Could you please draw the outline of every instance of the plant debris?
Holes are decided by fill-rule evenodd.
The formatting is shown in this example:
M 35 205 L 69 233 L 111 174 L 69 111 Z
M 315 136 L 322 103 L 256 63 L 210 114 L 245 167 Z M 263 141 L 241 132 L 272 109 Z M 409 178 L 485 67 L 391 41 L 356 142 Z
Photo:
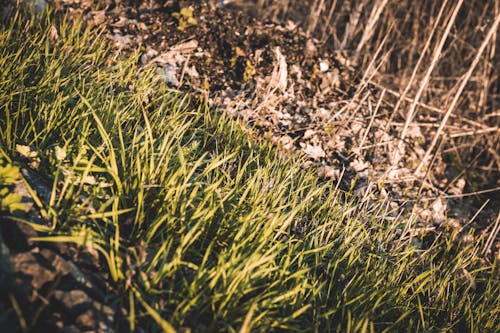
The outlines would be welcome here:
M 450 172 L 455 167 L 443 158 L 436 159 L 429 174 L 416 173 L 415 169 L 425 156 L 428 140 L 436 132 L 431 119 L 427 122 L 412 122 L 405 126 L 405 119 L 394 113 L 389 91 L 379 87 L 362 85 L 361 70 L 355 59 L 347 52 L 335 49 L 318 39 L 306 29 L 302 29 L 303 9 L 298 2 L 289 2 L 288 9 L 293 19 L 283 20 L 277 19 L 275 6 L 269 6 L 258 11 L 252 1 L 242 2 L 189 1 L 141 2 L 130 0 L 116 1 L 104 6 L 91 2 L 61 0 L 55 3 L 72 15 L 84 15 L 89 25 L 98 25 L 104 28 L 109 39 L 124 53 L 141 52 L 141 60 L 138 66 L 158 66 L 158 72 L 168 84 L 175 88 L 198 91 L 206 95 L 211 104 L 255 127 L 266 137 L 287 152 L 303 154 L 309 159 L 303 164 L 305 168 L 316 168 L 319 176 L 334 183 L 340 182 L 341 188 L 355 193 L 364 200 L 386 200 L 401 213 L 417 217 L 416 227 L 441 232 L 453 226 L 462 226 L 463 239 L 469 239 L 466 232 L 486 230 L 497 217 L 499 201 L 495 196 L 500 186 L 497 171 L 496 183 L 489 184 L 485 195 L 493 201 L 479 211 L 485 197 L 467 193 L 465 177 L 456 176 L 456 172 Z M 461 129 L 471 126 L 456 118 L 446 126 L 447 136 L 459 135 Z M 500 250 L 500 238 L 497 234 L 493 252 Z M 498 127 L 487 129 L 498 132 Z

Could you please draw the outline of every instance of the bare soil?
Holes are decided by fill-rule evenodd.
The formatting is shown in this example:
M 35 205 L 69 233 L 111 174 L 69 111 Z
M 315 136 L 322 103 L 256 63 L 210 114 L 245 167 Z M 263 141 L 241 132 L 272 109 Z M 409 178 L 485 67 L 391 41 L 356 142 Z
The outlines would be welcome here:
M 405 119 L 401 112 L 394 113 L 390 96 L 395 92 L 360 83 L 364 73 L 349 52 L 334 50 L 328 40 L 321 42 L 302 28 L 308 9 L 303 2 L 289 1 L 286 20 L 281 19 L 279 6 L 269 6 L 257 11 L 256 1 L 232 1 L 225 5 L 220 1 L 144 1 L 122 0 L 97 8 L 89 1 L 60 1 L 71 15 L 83 14 L 88 23 L 105 28 L 105 34 L 123 54 L 141 53 L 139 67 L 155 66 L 161 77 L 175 89 L 201 92 L 215 106 L 259 130 L 260 134 L 273 142 L 285 153 L 300 153 L 307 158 L 303 168 L 315 168 L 320 177 L 356 194 L 363 201 L 385 200 L 396 215 L 401 214 L 416 217 L 415 234 L 420 236 L 460 230 L 460 241 L 473 241 L 470 230 L 477 234 L 490 230 L 498 215 L 500 180 L 496 171 L 486 173 L 474 184 L 453 155 L 441 151 L 428 167 L 415 172 L 437 127 L 441 110 L 424 105 L 428 112 L 410 124 L 402 136 Z M 460 135 L 467 126 L 459 118 L 450 120 L 447 135 Z M 499 253 L 498 234 L 489 254 Z M 485 210 L 479 207 L 488 200 Z

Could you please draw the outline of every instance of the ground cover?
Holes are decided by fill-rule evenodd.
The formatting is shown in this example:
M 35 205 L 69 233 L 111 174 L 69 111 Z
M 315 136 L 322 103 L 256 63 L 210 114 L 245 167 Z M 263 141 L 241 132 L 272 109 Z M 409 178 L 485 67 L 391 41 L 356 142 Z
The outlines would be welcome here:
M 409 4 L 375 1 L 369 4 L 331 1 L 312 1 L 309 6 L 304 1 L 140 1 L 126 0 L 101 4 L 90 1 L 55 1 L 54 6 L 73 15 L 83 15 L 87 24 L 103 28 L 106 36 L 120 53 L 141 52 L 139 67 L 154 67 L 172 87 L 202 92 L 211 104 L 242 120 L 278 146 L 282 152 L 303 154 L 308 158 L 302 167 L 315 169 L 319 176 L 366 200 L 387 200 L 393 208 L 416 221 L 413 230 L 422 237 L 455 230 L 463 242 L 476 241 L 474 235 L 492 236 L 493 242 L 487 250 L 486 260 L 491 260 L 499 253 L 498 213 L 499 169 L 498 88 L 498 56 L 495 30 L 499 16 L 493 2 L 442 3 L 439 7 L 433 1 Z M 479 21 L 489 28 L 476 29 Z
M 70 22 L 53 13 L 36 16 L 18 10 L 2 29 L 0 40 L 2 85 L 0 90 L 2 167 L 13 164 L 21 168 L 17 176 L 10 166 L 0 185 L 22 195 L 27 204 L 24 208 L 2 201 L 2 286 L 0 301 L 2 324 L 37 331 L 77 330 L 184 331 L 404 331 L 439 330 L 494 331 L 498 324 L 499 294 L 498 267 L 483 261 L 478 254 L 488 247 L 488 238 L 460 245 L 453 232 L 430 238 L 415 238 L 411 221 L 398 217 L 387 202 L 367 202 L 340 190 L 336 183 L 322 181 L 311 171 L 303 170 L 303 158 L 282 154 L 243 125 L 209 106 L 204 92 L 184 93 L 169 87 L 153 68 L 138 68 L 139 53 L 125 60 L 106 47 L 106 42 L 79 22 Z M 14 217 L 8 208 L 19 211 Z

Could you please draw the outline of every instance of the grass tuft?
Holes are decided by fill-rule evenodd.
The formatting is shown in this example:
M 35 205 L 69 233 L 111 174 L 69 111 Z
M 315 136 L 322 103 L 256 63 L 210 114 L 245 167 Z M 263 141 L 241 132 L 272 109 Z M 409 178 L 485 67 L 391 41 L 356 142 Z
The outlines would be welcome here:
M 432 243 L 416 246 L 407 221 L 393 217 L 384 203 L 363 205 L 348 194 L 337 191 L 333 185 L 321 183 L 313 174 L 303 171 L 296 157 L 282 157 L 268 144 L 255 139 L 238 123 L 210 109 L 199 96 L 170 90 L 149 70 L 138 70 L 136 56 L 124 60 L 115 58 L 97 32 L 49 12 L 36 17 L 18 10 L 0 32 L 0 147 L 11 160 L 30 167 L 52 183 L 50 199 L 39 201 L 40 210 L 46 212 L 48 227 L 38 241 L 75 243 L 87 251 L 97 251 L 109 274 L 108 286 L 129 309 L 129 327 L 153 332 L 189 328 L 193 331 L 338 331 L 351 332 L 382 331 L 494 331 L 499 325 L 500 291 L 497 266 L 481 266 L 476 254 L 482 244 L 458 246 L 451 236 L 443 236 Z M 16 147 L 27 147 L 36 154 L 21 155 Z

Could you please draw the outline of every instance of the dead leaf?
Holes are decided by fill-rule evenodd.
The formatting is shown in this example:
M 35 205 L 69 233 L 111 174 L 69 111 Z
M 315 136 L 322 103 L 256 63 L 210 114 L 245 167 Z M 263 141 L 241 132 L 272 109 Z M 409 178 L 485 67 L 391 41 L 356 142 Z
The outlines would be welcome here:
M 16 144 L 16 151 L 23 156 L 28 158 L 32 158 L 37 156 L 39 154 L 35 151 L 32 151 L 30 147 L 29 146 Z
M 50 41 L 57 41 L 59 39 L 59 35 L 57 29 L 54 25 L 51 25 L 50 29 L 49 36 Z
M 155 63 L 160 66 L 170 65 L 175 66 L 179 65 L 184 63 L 187 56 L 197 49 L 198 45 L 197 41 L 193 39 L 187 42 L 177 44 L 173 46 L 166 52 L 160 54 L 151 60 L 151 62 Z
M 164 81 L 169 84 L 176 87 L 180 84 L 179 80 L 177 78 L 177 70 L 176 66 L 168 64 L 163 68 L 157 68 L 157 73 L 161 75 Z
M 190 53 L 197 49 L 198 45 L 198 41 L 194 39 L 190 39 L 192 40 L 183 43 L 179 43 L 171 47 L 170 50 L 175 51 L 177 51 L 183 53 Z
M 106 20 L 105 10 L 102 10 L 98 11 L 92 11 L 89 13 L 91 18 L 89 19 L 88 20 L 89 25 L 92 26 L 98 26 L 105 22 Z
M 431 206 L 432 213 L 431 218 L 432 216 L 432 222 L 437 223 L 441 223 L 445 221 L 446 217 L 446 211 L 447 207 L 446 203 L 443 198 L 439 198 L 433 202 Z
M 129 19 L 125 17 L 121 16 L 120 16 L 118 20 L 119 21 L 113 22 L 115 23 L 110 24 L 110 26 L 120 28 L 125 26 L 129 23 Z
M 141 64 L 144 66 L 148 64 L 151 60 L 152 59 L 158 55 L 158 51 L 154 50 L 156 49 L 148 48 L 146 52 L 145 53 L 141 55 Z
M 406 134 L 407 137 L 412 138 L 422 138 L 424 137 L 420 128 L 421 127 L 416 124 L 411 124 L 408 128 Z
M 80 181 L 84 184 L 92 185 L 96 185 L 97 183 L 97 181 L 95 177 L 90 175 L 87 175 Z
M 369 168 L 370 167 L 370 163 L 362 160 L 360 159 L 356 159 L 350 163 L 350 165 L 356 172 L 360 172 L 365 170 Z
M 127 48 L 132 42 L 131 35 L 123 35 L 119 33 L 116 33 L 112 35 L 108 35 L 108 38 L 113 41 L 116 47 L 120 49 Z
M 303 147 L 303 151 L 312 158 L 314 159 L 318 159 L 326 156 L 326 154 L 322 148 L 321 146 L 315 146 L 308 144 L 307 143 L 304 149 Z
M 279 47 L 275 47 L 274 51 L 276 58 L 276 62 L 273 71 L 271 75 L 271 79 L 268 87 L 272 90 L 277 89 L 281 91 L 281 92 L 285 92 L 287 87 L 287 75 L 288 77 L 287 64 L 285 58 L 281 52 Z
M 185 74 L 192 78 L 199 78 L 200 75 L 199 74 L 194 65 L 190 66 L 186 66 L 185 70 Z
M 61 161 L 65 159 L 67 155 L 66 149 L 63 147 L 56 146 L 54 152 L 55 152 L 55 156 L 58 161 Z

